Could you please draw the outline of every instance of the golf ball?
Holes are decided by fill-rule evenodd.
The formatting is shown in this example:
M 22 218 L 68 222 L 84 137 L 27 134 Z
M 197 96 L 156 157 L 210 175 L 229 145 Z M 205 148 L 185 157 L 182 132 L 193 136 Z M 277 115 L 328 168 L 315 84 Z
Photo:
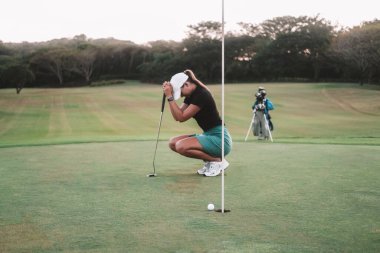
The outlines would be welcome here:
M 209 211 L 215 210 L 214 209 L 214 204 L 210 203 L 210 205 L 209 203 L 207 207 Z

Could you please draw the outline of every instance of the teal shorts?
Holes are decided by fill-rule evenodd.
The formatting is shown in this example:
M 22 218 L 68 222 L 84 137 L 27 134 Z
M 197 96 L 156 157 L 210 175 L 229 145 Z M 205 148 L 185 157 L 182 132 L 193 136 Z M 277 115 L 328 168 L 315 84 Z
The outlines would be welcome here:
M 194 135 L 200 143 L 202 147 L 204 152 L 214 157 L 221 157 L 221 151 L 222 147 L 221 146 L 222 126 L 217 126 L 213 128 L 202 134 L 198 134 Z M 230 153 L 232 146 L 232 139 L 226 127 L 224 127 L 224 156 L 225 156 Z

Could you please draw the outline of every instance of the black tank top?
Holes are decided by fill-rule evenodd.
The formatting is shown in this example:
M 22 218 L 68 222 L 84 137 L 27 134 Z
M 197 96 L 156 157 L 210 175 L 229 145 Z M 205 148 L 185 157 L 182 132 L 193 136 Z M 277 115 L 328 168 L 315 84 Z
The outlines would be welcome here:
M 220 117 L 217 109 L 216 104 L 210 92 L 206 89 L 200 86 L 198 86 L 190 96 L 185 98 L 184 103 L 188 105 L 193 104 L 199 107 L 200 111 L 193 117 L 201 128 L 205 132 L 209 130 L 214 127 L 219 126 L 223 123 Z

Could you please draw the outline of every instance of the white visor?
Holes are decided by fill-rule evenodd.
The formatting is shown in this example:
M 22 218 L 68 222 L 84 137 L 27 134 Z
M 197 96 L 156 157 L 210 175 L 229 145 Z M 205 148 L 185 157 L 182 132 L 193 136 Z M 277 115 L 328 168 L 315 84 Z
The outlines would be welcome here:
M 174 75 L 173 75 L 170 81 L 171 86 L 172 84 L 173 90 L 173 96 L 175 100 L 179 99 L 181 96 L 181 88 L 188 79 L 188 77 L 186 74 L 182 73 L 178 73 Z

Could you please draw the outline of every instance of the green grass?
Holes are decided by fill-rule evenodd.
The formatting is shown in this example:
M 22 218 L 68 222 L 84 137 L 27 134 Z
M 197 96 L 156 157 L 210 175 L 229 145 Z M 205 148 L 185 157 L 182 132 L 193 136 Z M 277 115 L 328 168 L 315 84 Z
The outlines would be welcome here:
M 159 86 L 141 85 L 67 89 L 25 89 L 19 96 L 12 90 L 0 90 L 0 252 L 380 252 L 380 99 L 380 91 L 377 87 L 348 84 L 264 84 L 277 108 L 272 114 L 275 125 L 274 143 L 260 143 L 251 136 L 248 142 L 243 142 L 251 116 L 250 106 L 257 84 L 226 85 L 226 122 L 235 141 L 232 152 L 227 158 L 230 163 L 225 180 L 225 205 L 232 212 L 223 214 L 207 211 L 207 203 L 214 203 L 218 209 L 221 204 L 221 177 L 209 178 L 196 175 L 195 171 L 202 165 L 199 161 L 182 157 L 169 150 L 167 140 L 171 135 L 200 132 L 194 122 L 176 123 L 165 110 L 156 162 L 159 178 L 147 178 L 146 174 L 152 172 L 152 162 L 159 117 L 161 99 Z M 219 86 L 211 86 L 219 102 Z
M 14 90 L 0 90 L 0 147 L 29 145 L 115 141 L 138 140 L 155 140 L 160 113 L 161 90 L 159 85 L 143 85 L 139 86 L 135 84 L 107 87 L 64 89 L 24 89 L 20 95 L 15 94 Z M 276 108 L 272 113 L 275 130 L 272 135 L 277 143 L 323 143 L 380 145 L 380 89 L 376 87 L 362 87 L 351 84 L 290 84 L 266 84 L 270 99 L 274 102 Z M 243 141 L 251 119 L 251 107 L 254 92 L 259 84 L 235 84 L 226 86 L 225 115 L 226 123 L 235 141 Z M 167 109 L 164 114 L 161 139 L 165 140 L 174 134 L 199 131 L 194 121 L 183 123 L 174 122 Z M 220 86 L 211 86 L 217 101 L 220 106 Z
M 232 212 L 223 214 L 207 211 L 207 203 L 214 203 L 220 208 L 221 194 L 220 177 L 208 178 L 197 176 L 194 172 L 201 164 L 197 161 L 181 157 L 170 152 L 164 142 L 160 142 L 157 163 L 159 178 L 147 178 L 146 174 L 152 171 L 151 163 L 154 141 L 131 141 L 123 143 L 108 143 L 5 148 L 1 150 L 0 173 L 0 252 L 230 252 L 377 252 L 380 248 L 380 193 L 379 146 L 337 145 L 235 143 L 234 151 L 229 158 L 231 165 L 225 178 L 225 196 L 226 206 Z

